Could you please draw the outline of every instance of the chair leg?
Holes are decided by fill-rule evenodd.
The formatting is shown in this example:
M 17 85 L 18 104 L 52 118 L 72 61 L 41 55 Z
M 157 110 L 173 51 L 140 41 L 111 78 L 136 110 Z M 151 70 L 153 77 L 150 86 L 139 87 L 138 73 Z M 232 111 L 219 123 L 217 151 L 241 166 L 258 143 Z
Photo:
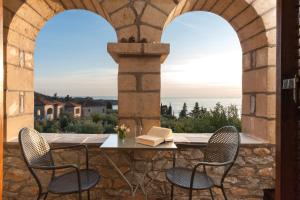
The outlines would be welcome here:
M 211 197 L 212 200 L 214 200 L 214 198 L 213 193 L 211 188 L 209 188 L 210 193 Z
M 44 200 L 48 199 L 47 198 L 48 192 L 44 194 Z
M 79 200 L 82 200 L 82 192 L 80 190 L 78 194 L 79 194 Z
M 174 190 L 174 186 L 175 185 L 171 184 L 171 200 L 173 200 Z
M 224 188 L 223 184 L 221 187 L 221 189 L 225 200 L 227 200 L 227 198 Z
M 88 200 L 90 200 L 90 190 L 87 191 L 88 195 Z
M 193 191 L 191 187 L 189 190 L 189 200 L 192 200 L 192 193 Z

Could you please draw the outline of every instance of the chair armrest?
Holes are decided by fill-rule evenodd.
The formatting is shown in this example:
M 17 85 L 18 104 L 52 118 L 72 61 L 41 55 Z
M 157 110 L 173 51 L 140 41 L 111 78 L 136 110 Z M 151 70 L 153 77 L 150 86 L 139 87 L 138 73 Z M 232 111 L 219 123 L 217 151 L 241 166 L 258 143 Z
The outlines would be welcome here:
M 192 188 L 194 180 L 194 178 L 196 171 L 199 166 L 204 166 L 202 167 L 209 166 L 213 166 L 217 167 L 221 166 L 225 166 L 233 163 L 233 161 L 229 161 L 221 163 L 217 162 L 202 162 L 204 161 L 200 162 L 193 168 L 193 171 L 191 177 L 190 188 Z M 205 172 L 205 167 L 204 170 Z
M 49 166 L 37 165 L 29 165 L 30 168 L 42 170 L 53 170 L 62 169 L 73 168 L 79 171 L 79 169 L 78 165 L 74 164 L 67 164 L 63 165 L 53 165 Z
M 87 145 L 79 144 L 77 145 L 72 145 L 57 147 L 52 147 L 51 150 L 52 151 L 66 149 L 72 149 L 79 148 L 83 148 L 85 149 L 86 159 L 86 169 L 89 169 L 89 158 Z
M 82 188 L 81 183 L 80 170 L 78 166 L 79 165 L 73 164 L 67 164 L 63 165 L 58 165 L 46 166 L 32 165 L 28 166 L 33 169 L 46 170 L 54 170 L 65 169 L 72 168 L 76 170 L 77 177 L 78 183 L 79 192 L 81 192 Z
M 202 161 L 198 163 L 194 168 L 196 168 L 202 165 L 205 166 L 217 166 L 215 167 L 220 166 L 225 166 L 233 163 L 233 161 L 221 162 L 223 163 L 217 162 L 204 162 Z

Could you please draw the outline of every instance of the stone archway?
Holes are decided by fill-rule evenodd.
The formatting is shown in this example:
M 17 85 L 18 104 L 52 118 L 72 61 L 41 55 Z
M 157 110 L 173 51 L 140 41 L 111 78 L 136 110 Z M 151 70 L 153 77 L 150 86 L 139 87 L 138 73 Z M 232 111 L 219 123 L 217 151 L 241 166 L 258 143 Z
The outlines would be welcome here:
M 152 125 L 159 125 L 160 83 L 160 65 L 170 50 L 167 44 L 159 44 L 163 30 L 176 16 L 192 11 L 209 11 L 221 16 L 231 24 L 239 36 L 243 52 L 243 132 L 266 139 L 271 142 L 275 142 L 275 74 L 276 4 L 276 0 L 150 0 L 47 0 L 35 0 L 17 1 L 4 0 L 4 29 L 5 35 L 4 39 L 6 79 L 5 84 L 6 121 L 7 139 L 16 136 L 19 129 L 24 126 L 33 126 L 33 55 L 35 39 L 37 34 L 48 19 L 60 12 L 70 9 L 83 9 L 95 12 L 105 18 L 115 29 L 120 43 L 108 45 L 108 50 L 119 65 L 118 87 L 119 101 L 119 117 L 121 121 L 134 125 L 137 119 L 143 121 L 144 131 Z
M 48 20 L 49 20 L 57 14 L 69 9 L 81 9 L 93 12 L 101 16 L 110 23 L 110 19 L 104 10 L 101 4 L 96 0 L 83 1 L 57 0 L 45 0 L 11 1 L 9 0 L 4 2 L 4 39 L 5 61 L 5 72 L 6 76 L 5 83 L 5 116 L 6 140 L 9 140 L 17 136 L 19 130 L 23 127 L 33 127 L 34 103 L 34 63 L 33 58 L 36 38 L 39 32 Z
M 276 32 L 276 0 L 270 0 L 168 0 L 162 1 L 158 0 L 154 0 L 147 2 L 139 1 L 139 4 L 135 1 L 121 7 L 110 13 L 115 16 L 121 16 L 128 11 L 136 14 L 135 20 L 127 20 L 127 26 L 118 26 L 117 30 L 119 38 L 125 38 L 131 35 L 135 37 L 138 42 L 146 40 L 151 47 L 151 50 L 156 51 L 158 56 L 163 44 L 159 45 L 161 38 L 164 29 L 175 17 L 187 12 L 196 11 L 205 11 L 214 13 L 222 17 L 230 23 L 237 33 L 240 40 L 243 53 L 243 92 L 242 115 L 243 132 L 265 139 L 273 143 L 275 142 L 275 84 Z M 123 103 L 123 105 L 132 104 L 132 101 L 127 99 L 136 99 L 136 95 L 150 95 L 148 91 L 143 89 L 143 78 L 153 72 L 150 71 L 143 71 L 139 66 L 144 63 L 130 62 L 133 53 L 137 58 L 144 59 L 148 59 L 147 63 L 154 62 L 149 60 L 150 56 L 145 53 L 145 45 L 128 44 L 109 45 L 109 50 L 113 57 L 120 57 L 123 59 L 115 59 L 119 64 L 121 70 L 125 66 L 125 68 L 132 67 L 129 71 L 125 69 L 127 79 L 123 76 L 119 76 L 119 85 L 126 84 L 127 89 L 119 91 L 119 95 L 124 96 L 124 102 L 121 98 L 118 103 Z M 140 105 L 131 106 L 139 111 L 134 113 L 130 112 L 125 108 L 119 115 L 120 119 L 124 118 L 124 122 L 134 124 L 137 119 L 145 119 L 145 123 L 144 128 L 154 124 L 159 126 L 159 114 L 158 110 L 151 116 L 140 114 L 145 108 L 151 106 L 152 109 L 159 109 L 158 105 L 139 103 Z M 160 92 L 160 81 L 154 76 L 148 77 L 147 84 L 158 90 L 153 90 L 153 95 L 148 97 L 152 99 L 154 94 L 158 96 L 153 101 L 159 102 Z M 160 67 L 160 63 L 156 60 L 155 67 Z M 146 122 L 146 118 L 152 118 L 152 122 Z M 160 69 L 156 73 L 160 78 Z M 162 54 L 168 54 L 167 50 Z M 126 63 L 124 57 L 128 57 Z M 129 82 L 127 78 L 132 79 Z
M 242 48 L 243 56 L 243 80 L 242 91 L 243 95 L 242 106 L 242 122 L 243 132 L 265 139 L 275 144 L 275 101 L 276 97 L 275 92 L 276 65 L 275 61 L 276 55 L 276 1 L 272 0 L 216 0 L 198 1 L 188 0 L 186 1 L 181 1 L 170 13 L 164 27 L 166 27 L 174 18 L 187 12 L 196 11 L 204 11 L 211 12 L 220 16 L 229 22 L 237 33 Z

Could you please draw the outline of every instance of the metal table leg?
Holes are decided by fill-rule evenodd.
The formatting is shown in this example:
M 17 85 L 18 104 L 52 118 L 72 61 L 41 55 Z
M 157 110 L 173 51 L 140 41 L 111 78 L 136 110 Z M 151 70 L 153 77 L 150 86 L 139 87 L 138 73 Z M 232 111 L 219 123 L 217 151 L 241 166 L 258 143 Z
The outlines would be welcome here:
M 123 179 L 128 185 L 130 187 L 131 191 L 132 194 L 136 194 L 134 192 L 134 188 L 132 184 L 130 182 L 122 172 L 111 158 L 103 151 L 102 152 L 103 154 L 109 162 L 114 168 Z

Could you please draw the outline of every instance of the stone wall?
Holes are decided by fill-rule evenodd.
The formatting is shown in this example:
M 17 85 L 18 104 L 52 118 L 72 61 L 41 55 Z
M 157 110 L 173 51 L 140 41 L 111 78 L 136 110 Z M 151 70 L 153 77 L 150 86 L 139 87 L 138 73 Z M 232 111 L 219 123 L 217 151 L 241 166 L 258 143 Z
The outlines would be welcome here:
M 275 146 L 267 144 L 246 144 L 241 147 L 238 159 L 229 174 L 225 180 L 225 188 L 230 200 L 257 200 L 262 199 L 264 188 L 274 188 L 274 165 Z M 6 144 L 5 148 L 4 171 L 4 199 L 10 200 L 17 199 L 24 199 L 28 200 L 36 198 L 37 190 L 37 186 L 25 165 L 21 157 L 19 148 L 17 144 Z M 89 145 L 90 161 L 90 167 L 98 170 L 102 176 L 100 183 L 91 192 L 91 199 L 132 199 L 129 188 L 103 156 L 98 145 Z M 158 172 L 158 176 L 148 188 L 148 199 L 168 199 L 170 191 L 170 186 L 165 178 L 164 169 L 172 167 L 172 155 L 170 152 L 159 157 L 153 162 L 146 162 L 150 170 L 147 176 L 147 180 Z M 182 149 L 177 152 L 177 166 L 186 166 L 191 167 L 203 156 L 201 150 L 197 149 Z M 70 163 L 68 162 L 77 163 L 84 167 L 84 154 L 79 151 L 61 151 L 55 154 L 55 160 L 61 162 Z M 108 152 L 112 159 L 116 161 L 123 171 L 129 171 L 129 167 L 128 160 L 131 152 Z M 152 153 L 148 151 L 146 152 L 137 152 L 133 155 L 135 162 L 135 168 L 138 173 L 141 173 L 145 166 L 145 160 L 151 158 Z M 183 189 L 175 188 L 175 199 L 187 199 L 188 191 Z M 199 192 L 193 192 L 197 199 L 210 199 L 207 191 L 201 191 Z M 76 199 L 76 196 L 72 195 L 63 196 L 49 195 L 49 199 Z M 213 170 L 209 169 L 209 173 L 214 175 L 217 178 L 222 169 L 217 169 Z M 214 193 L 217 199 L 222 199 L 220 189 L 214 189 Z M 136 199 L 144 199 L 140 190 L 136 196 Z M 167 161 L 167 165 L 163 166 L 165 161 Z M 45 181 L 48 176 L 44 174 Z

